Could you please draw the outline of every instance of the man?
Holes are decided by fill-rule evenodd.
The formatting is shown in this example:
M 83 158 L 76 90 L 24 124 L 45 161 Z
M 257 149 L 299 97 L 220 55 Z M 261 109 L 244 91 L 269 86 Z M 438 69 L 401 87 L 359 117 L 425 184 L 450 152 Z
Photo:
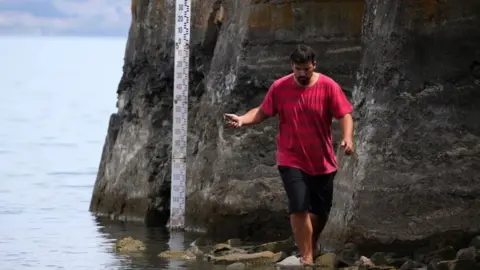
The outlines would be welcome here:
M 279 121 L 277 143 L 277 165 L 289 202 L 290 219 L 295 241 L 302 257 L 298 260 L 304 264 L 313 264 L 313 255 L 317 252 L 317 240 L 327 220 L 332 202 L 333 182 L 337 169 L 337 163 L 335 153 L 333 148 L 331 126 L 333 116 L 339 120 L 343 135 L 341 145 L 347 155 L 353 153 L 353 133 L 352 106 L 345 96 L 339 85 L 332 79 L 325 75 L 315 72 L 316 62 L 314 51 L 309 46 L 299 45 L 291 52 L 290 57 L 293 73 L 276 80 L 271 86 L 260 106 L 252 109 L 243 115 L 225 114 L 225 118 L 229 126 L 237 128 L 260 123 L 269 117 L 278 116 Z

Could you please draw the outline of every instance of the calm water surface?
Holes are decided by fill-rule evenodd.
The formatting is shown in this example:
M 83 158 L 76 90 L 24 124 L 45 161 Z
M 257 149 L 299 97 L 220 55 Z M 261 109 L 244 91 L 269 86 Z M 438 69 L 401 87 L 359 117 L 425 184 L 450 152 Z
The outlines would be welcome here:
M 88 211 L 89 204 L 107 128 L 109 115 L 115 111 L 116 89 L 121 76 L 125 43 L 125 39 L 63 38 L 26 38 L 0 37 L 0 85 L 1 89 L 0 106 L 0 270 L 45 269 L 187 269 L 208 269 L 206 265 L 163 261 L 157 256 L 159 252 L 169 249 L 186 248 L 197 236 L 178 234 L 170 236 L 161 230 L 144 228 L 140 226 L 96 219 Z M 149 251 L 141 257 L 131 258 L 122 257 L 113 252 L 112 243 L 123 236 L 132 236 L 146 242 Z

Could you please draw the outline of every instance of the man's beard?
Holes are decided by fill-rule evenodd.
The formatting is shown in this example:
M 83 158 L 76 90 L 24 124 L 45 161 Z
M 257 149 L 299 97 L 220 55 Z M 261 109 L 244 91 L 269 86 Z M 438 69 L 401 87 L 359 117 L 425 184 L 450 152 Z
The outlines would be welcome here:
M 310 81 L 310 77 L 302 76 L 301 77 L 297 77 L 297 79 L 298 83 L 304 86 L 308 85 Z

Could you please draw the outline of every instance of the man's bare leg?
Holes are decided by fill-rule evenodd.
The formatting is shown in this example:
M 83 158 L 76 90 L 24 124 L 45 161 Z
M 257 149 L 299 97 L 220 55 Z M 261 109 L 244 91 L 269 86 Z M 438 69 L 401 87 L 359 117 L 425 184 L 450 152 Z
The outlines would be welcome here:
M 313 256 L 314 256 L 318 255 L 319 251 L 317 244 L 319 239 L 319 237 L 325 226 L 326 225 L 327 217 L 323 216 L 319 216 L 311 213 L 309 214 L 312 225 L 312 252 Z
M 317 255 L 318 251 L 317 243 L 319 238 L 320 233 L 319 229 L 318 218 L 315 214 L 310 213 L 309 216 L 311 221 L 312 227 L 312 254 L 313 258 Z
M 299 213 L 294 213 L 290 215 L 291 225 L 297 247 L 299 248 L 303 263 L 309 264 L 313 264 L 312 244 L 312 240 L 313 230 L 311 221 L 310 216 L 308 212 L 301 212 Z

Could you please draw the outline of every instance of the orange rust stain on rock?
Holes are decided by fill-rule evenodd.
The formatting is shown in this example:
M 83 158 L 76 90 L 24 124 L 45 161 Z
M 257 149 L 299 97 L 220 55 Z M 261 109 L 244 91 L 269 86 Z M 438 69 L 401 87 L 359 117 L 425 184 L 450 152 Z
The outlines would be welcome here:
M 355 35 L 361 34 L 363 24 L 364 6 L 364 2 L 360 1 L 340 1 L 336 2 L 322 2 L 324 3 L 312 2 L 308 3 L 306 9 L 310 18 L 311 25 L 313 25 L 321 28 L 323 33 L 332 34 Z
M 360 34 L 362 28 L 364 8 L 364 2 L 355 0 L 335 2 L 337 1 L 310 1 L 302 3 L 285 3 L 278 5 L 260 3 L 252 6 L 250 13 L 248 24 L 250 28 L 269 30 L 283 29 L 295 27 L 297 24 L 307 27 L 323 28 L 322 32 L 335 34 L 345 32 L 351 34 Z
M 194 6 L 192 10 L 192 27 L 197 28 L 203 28 L 207 27 L 208 23 L 208 18 L 212 10 L 210 9 L 212 4 L 211 1 L 202 0 L 200 1 L 196 1 Z
M 287 3 L 276 5 L 261 3 L 262 4 L 257 4 L 251 7 L 248 23 L 249 27 L 253 28 L 276 29 L 288 27 L 294 25 L 294 17 L 293 8 L 291 3 Z
M 423 18 L 426 20 L 430 20 L 434 18 L 438 10 L 438 0 L 422 0 L 421 3 L 423 10 Z
M 136 0 L 132 0 L 131 5 L 131 12 L 133 20 L 136 20 L 136 16 L 137 18 L 136 14 L 137 2 Z
M 163 0 L 156 0 L 156 8 L 158 11 L 162 11 L 163 10 L 165 6 L 164 4 L 165 4 Z
M 438 0 L 409 0 L 407 5 L 408 15 L 413 16 L 412 19 L 417 20 L 432 21 L 437 17 L 439 12 L 442 7 Z
M 162 24 L 165 23 L 169 24 L 167 23 L 170 21 L 174 21 L 174 18 L 166 18 L 167 15 L 168 17 L 168 12 L 166 12 L 166 5 L 165 0 L 156 0 L 155 5 L 156 3 L 155 10 L 155 15 L 158 22 Z M 174 12 L 173 11 L 172 16 L 174 16 Z
M 220 24 L 226 20 L 227 13 L 226 9 L 221 2 L 211 3 L 213 1 L 199 1 L 194 7 L 194 11 L 192 14 L 192 28 L 207 28 L 211 24 Z

